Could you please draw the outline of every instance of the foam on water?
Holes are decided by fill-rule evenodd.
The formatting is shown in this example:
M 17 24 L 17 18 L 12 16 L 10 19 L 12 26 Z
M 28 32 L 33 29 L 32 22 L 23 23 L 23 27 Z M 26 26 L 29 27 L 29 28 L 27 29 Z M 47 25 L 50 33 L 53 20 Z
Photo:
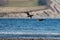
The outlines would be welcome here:
M 50 35 L 48 36 L 52 35 L 60 35 L 60 19 L 46 19 L 42 21 L 40 21 L 37 19 L 0 19 L 0 34 L 1 34 L 3 35 L 0 35 L 0 37 L 4 37 L 3 33 L 4 34 L 14 34 L 14 35 L 10 36 L 13 37 L 15 35 L 15 37 L 17 36 L 15 34 L 21 35 L 19 34 L 40 34 L 44 35 L 42 34 L 46 35 Z M 31 37 L 33 37 L 32 35 Z M 60 37 L 60 36 L 57 36 L 59 37 Z M 5 36 L 6 36 L 7 35 L 5 35 Z M 18 36 L 18 37 L 19 37 L 20 36 Z M 35 35 L 35 37 L 36 37 L 36 36 Z

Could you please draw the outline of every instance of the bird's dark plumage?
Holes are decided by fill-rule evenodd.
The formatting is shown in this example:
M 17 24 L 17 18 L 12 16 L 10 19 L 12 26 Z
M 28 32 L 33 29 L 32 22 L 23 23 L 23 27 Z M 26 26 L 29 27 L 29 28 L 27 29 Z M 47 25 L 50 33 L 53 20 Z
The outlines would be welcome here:
M 46 19 L 44 19 L 39 19 L 39 21 L 42 21 Z

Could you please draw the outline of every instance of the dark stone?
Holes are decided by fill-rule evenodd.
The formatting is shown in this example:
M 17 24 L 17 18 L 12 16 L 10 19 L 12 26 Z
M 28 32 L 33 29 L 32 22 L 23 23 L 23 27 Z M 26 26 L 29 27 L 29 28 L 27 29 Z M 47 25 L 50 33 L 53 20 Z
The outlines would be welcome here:
M 38 0 L 38 5 L 46 5 L 47 4 L 46 0 Z

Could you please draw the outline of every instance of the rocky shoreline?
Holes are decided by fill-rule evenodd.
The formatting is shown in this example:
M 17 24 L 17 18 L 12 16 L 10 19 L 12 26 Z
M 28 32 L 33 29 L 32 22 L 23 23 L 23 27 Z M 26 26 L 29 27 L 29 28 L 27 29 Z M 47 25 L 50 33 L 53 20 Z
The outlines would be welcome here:
M 56 1 L 52 0 L 51 1 L 51 2 L 48 0 L 47 5 L 45 6 L 33 7 L 0 7 L 0 18 L 60 18 L 60 6 Z
M 14 12 L 0 12 L 0 18 L 60 18 L 60 13 L 55 13 L 53 12 L 49 9 L 45 10 L 41 10 L 35 11 L 31 11 L 19 12 L 18 11 L 16 12 L 12 11 Z
M 42 38 L 34 38 L 36 39 L 32 38 L 34 39 L 30 38 L 0 38 L 0 40 L 60 40 L 60 39 L 54 39 Z

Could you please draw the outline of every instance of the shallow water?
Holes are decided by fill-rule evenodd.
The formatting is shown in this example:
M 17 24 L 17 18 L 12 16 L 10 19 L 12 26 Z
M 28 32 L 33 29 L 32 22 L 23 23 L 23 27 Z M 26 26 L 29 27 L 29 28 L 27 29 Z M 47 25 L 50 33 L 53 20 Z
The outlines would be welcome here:
M 2 33 L 6 34 L 53 34 L 51 33 L 56 34 L 60 34 L 60 19 L 46 19 L 42 21 L 40 21 L 37 19 L 0 19 L 0 34 L 4 34 Z M 4 35 L 0 35 L 1 38 L 1 36 L 4 37 Z M 39 37 L 40 37 L 40 36 L 36 36 Z M 12 35 L 11 37 L 13 37 Z M 31 37 L 33 37 L 32 35 Z M 47 35 L 46 37 L 48 37 Z M 58 37 L 60 37 L 59 35 Z M 6 36 L 6 35 L 5 34 L 5 36 Z M 17 35 L 15 35 L 15 36 L 16 36 Z M 18 37 L 19 37 L 19 36 L 18 35 Z M 25 35 L 25 37 L 26 37 L 26 36 Z M 42 37 L 43 36 L 41 36 L 41 37 Z M 51 37 L 52 37 L 53 36 L 51 36 Z M 50 36 L 50 35 L 49 35 L 49 36 Z

